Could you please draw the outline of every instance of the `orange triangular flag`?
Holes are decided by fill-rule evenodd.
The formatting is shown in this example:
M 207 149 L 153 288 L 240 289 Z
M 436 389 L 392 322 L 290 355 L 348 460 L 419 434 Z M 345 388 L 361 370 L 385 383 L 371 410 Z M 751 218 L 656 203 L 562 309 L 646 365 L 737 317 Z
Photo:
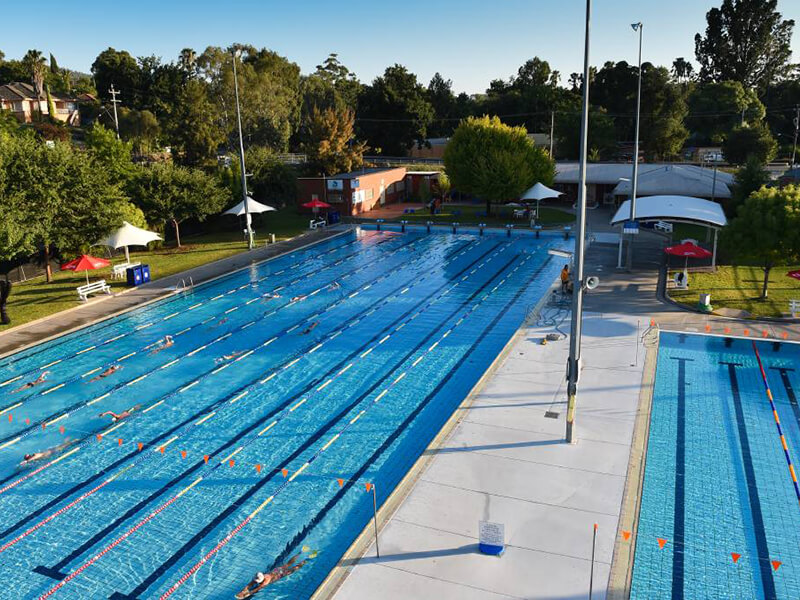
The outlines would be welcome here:
M 163 455 L 165 452 L 165 447 L 163 446 L 161 447 L 160 448 L 160 453 Z
M 778 569 L 782 564 L 782 562 L 780 561 L 771 561 L 772 566 L 774 571 L 777 571 Z
M 187 451 L 185 450 L 181 450 L 181 456 L 184 460 L 185 459 L 187 455 Z
M 372 484 L 368 482 L 364 484 L 367 492 L 369 492 L 372 488 Z
M 746 336 L 749 336 L 750 332 L 750 330 L 746 328 L 743 330 L 743 334 Z
M 30 420 L 31 419 L 27 418 L 25 420 L 26 425 L 29 425 L 30 424 Z
M 621 532 L 624 540 L 626 541 L 630 539 L 631 535 L 631 532 L 629 531 L 622 530 Z
M 262 468 L 261 464 L 256 464 L 255 466 L 257 473 L 260 473 Z
M 204 462 L 207 464 L 209 460 L 209 455 L 204 455 Z
M 46 423 L 43 422 L 41 426 L 42 428 L 43 431 L 46 427 Z
M 710 324 L 706 324 L 705 326 L 705 330 L 706 332 L 710 332 L 711 330 L 712 329 Z
M 124 439 L 120 438 L 118 440 L 118 446 L 121 446 L 123 444 L 123 440 Z
M 788 332 L 783 332 L 781 336 L 784 340 L 788 339 Z
M 594 523 L 594 530 L 597 531 L 598 529 L 598 524 L 596 523 Z
M 281 474 L 285 477 L 289 476 L 288 475 L 288 470 L 286 468 L 282 468 L 281 470 Z
M 12 414 L 9 414 L 8 417 L 9 422 L 12 422 L 13 416 L 12 418 Z
M 766 338 L 767 336 L 768 338 L 768 331 L 766 330 L 762 330 L 762 337 Z
M 137 444 L 138 449 L 140 452 L 143 448 L 143 443 L 140 442 L 138 443 Z
M 232 467 L 234 466 L 235 462 L 233 459 L 230 459 L 229 462 L 229 466 Z
M 65 428 L 62 424 L 62 426 L 60 426 L 59 430 L 61 434 L 64 434 L 65 430 Z
M 650 326 L 652 327 L 655 326 L 655 319 L 653 319 L 651 318 L 650 322 Z
M 738 563 L 739 558 L 740 560 L 741 554 L 733 552 L 731 554 L 734 564 Z
M 337 478 L 337 482 L 340 487 L 343 487 L 344 479 L 340 478 Z
M 665 545 L 667 542 L 667 540 L 662 538 L 657 538 L 659 548 L 663 549 Z
M 98 442 L 101 441 L 102 441 L 102 436 L 101 434 L 97 434 L 96 437 Z

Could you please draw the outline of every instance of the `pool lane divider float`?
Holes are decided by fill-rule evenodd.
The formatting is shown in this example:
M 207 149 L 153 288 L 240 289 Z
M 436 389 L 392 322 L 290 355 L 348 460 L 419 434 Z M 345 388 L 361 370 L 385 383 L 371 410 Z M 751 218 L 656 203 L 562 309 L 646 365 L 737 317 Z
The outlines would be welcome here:
M 98 554 L 97 554 L 89 561 L 67 576 L 47 594 L 41 597 L 46 598 L 49 594 L 54 592 L 97 560 L 119 543 L 131 535 L 140 527 L 146 524 L 151 518 L 165 509 L 174 502 L 182 495 L 197 484 L 201 480 L 226 463 L 232 454 L 228 456 L 208 468 L 205 473 L 201 472 L 195 480 L 176 495 L 171 498 L 154 510 L 144 519 L 129 529 L 113 542 Z M 266 433 L 280 420 L 286 417 L 290 412 L 286 412 L 273 422 L 268 425 L 254 436 L 244 442 L 240 446 L 234 453 L 234 455 Z M 459 320 L 458 325 L 463 321 L 464 317 L 472 313 L 484 300 L 492 295 L 498 288 L 500 284 L 497 284 L 493 289 Z M 467 304 L 484 289 L 490 285 L 494 279 L 494 277 L 484 284 L 469 297 L 462 305 Z M 451 291 L 462 282 L 459 281 L 444 292 L 437 298 L 428 303 L 428 305 L 416 313 L 417 314 L 426 309 L 437 300 Z M 443 334 L 442 338 L 430 347 L 428 353 L 437 347 L 440 341 L 449 335 L 453 328 L 457 326 L 457 324 L 449 329 Z M 284 485 L 294 480 L 308 465 L 304 465 L 291 476 L 289 476 Z M 514 262 L 515 258 L 513 258 L 499 270 L 497 277 L 504 271 Z M 317 387 L 311 395 L 319 392 L 327 386 L 329 381 Z M 355 423 L 366 411 L 365 409 L 356 417 L 350 421 L 349 425 Z M 531 255 L 522 260 L 512 272 L 517 270 L 523 263 L 529 259 Z M 393 385 L 395 385 L 404 378 L 404 375 L 395 378 Z M 271 477 L 271 475 L 265 479 L 262 479 L 261 485 L 267 483 Z M 366 357 L 370 352 L 361 352 L 360 357 Z M 508 246 L 506 245 L 496 251 L 498 252 L 505 250 Z M 503 278 L 503 283 L 510 275 L 510 273 Z M 326 446 L 327 449 L 333 442 L 329 442 Z M 240 504 L 238 500 L 233 506 Z M 331 421 L 329 426 L 333 426 L 333 421 Z M 413 320 L 414 316 L 407 320 Z M 286 404 L 291 404 L 291 400 Z M 344 373 L 343 369 L 340 373 Z M 394 329 L 399 330 L 399 327 Z M 288 470 L 285 474 L 288 475 Z M 431 333 L 426 339 L 430 337 Z M 381 397 L 386 394 L 382 394 Z
M 75 336 L 68 335 L 62 340 L 46 347 L 17 358 L 9 357 L 8 361 L 0 365 L 0 369 L 4 369 L 22 361 L 30 358 L 60 345 L 69 343 L 81 337 L 95 334 L 104 329 L 119 324 L 120 320 L 111 319 L 108 323 L 89 328 L 88 330 L 76 333 Z M 156 303 L 142 307 L 121 315 L 121 319 L 128 320 L 133 314 L 162 308 L 168 304 L 183 299 L 184 295 L 176 295 L 163 299 Z M 378 236 L 371 235 L 356 238 L 343 244 L 334 246 L 316 255 L 315 259 L 333 252 L 362 241 L 371 239 Z M 279 258 L 291 255 L 295 258 L 302 256 L 314 251 L 318 243 L 312 243 L 310 245 L 285 254 Z M 307 262 L 307 258 L 301 258 L 294 263 L 276 272 L 268 274 L 256 281 L 262 281 L 267 278 L 280 274 Z M 118 335 L 98 344 L 98 346 L 107 344 L 129 335 L 130 332 Z M 46 365 L 32 369 L 28 373 L 61 363 L 63 359 L 59 359 Z M 224 275 L 209 283 L 209 285 L 224 284 Z M 332 240 L 338 241 L 347 237 L 337 237 Z M 260 264 L 265 264 L 274 259 L 267 259 Z M 5 381 L 0 384 L 0 388 L 9 383 Z M 195 308 L 200 305 L 196 305 L 189 308 Z M 22 353 L 27 352 L 22 349 Z
M 300 404 L 305 403 L 301 399 L 301 402 L 295 403 L 292 408 L 282 416 L 275 420 L 242 444 L 232 453 L 212 465 L 209 465 L 207 469 L 201 472 L 192 483 L 185 487 L 177 494 L 168 500 L 163 504 L 154 510 L 144 519 L 126 531 L 121 537 L 116 539 L 112 544 L 96 555 L 87 563 L 70 574 L 65 576 L 61 582 L 48 593 L 41 597 L 45 598 L 56 591 L 70 580 L 76 576 L 86 568 L 95 562 L 119 543 L 131 535 L 137 530 L 170 505 L 196 485 L 203 479 L 221 466 L 228 464 L 230 459 L 251 443 L 266 433 L 274 427 L 277 421 L 281 420 Z M 460 281 L 455 284 L 446 290 L 435 299 L 431 301 L 424 307 L 415 313 L 415 316 L 408 320 L 413 320 L 413 318 L 449 292 L 461 283 Z M 327 383 L 317 387 L 315 391 L 311 395 L 325 388 Z M 496 254 L 508 248 L 507 244 L 495 252 Z M 501 272 L 507 268 L 514 260 L 514 258 L 501 269 Z M 300 474 L 297 472 L 286 481 L 293 481 L 295 477 Z M 483 285 L 481 290 L 490 284 L 491 280 Z M 445 333 L 443 337 L 448 336 L 452 328 Z M 490 296 L 498 286 L 495 287 L 486 297 Z M 431 352 L 438 344 L 438 342 L 430 348 Z M 403 377 L 396 378 L 395 383 L 399 382 Z M 292 404 L 291 398 L 289 402 L 284 404 L 284 409 L 287 404 Z M 343 374 L 347 369 L 342 369 L 339 374 Z M 366 356 L 368 353 L 361 352 L 361 356 Z M 488 263 L 492 256 L 484 262 Z M 510 274 L 503 279 L 504 282 Z M 480 293 L 479 289 L 475 294 Z M 351 421 L 354 423 L 357 418 Z M 459 323 L 463 321 L 463 316 Z M 473 309 L 477 308 L 477 304 Z M 395 330 L 399 330 L 398 326 Z M 263 481 L 266 483 L 268 479 Z M 218 450 L 215 454 L 220 452 Z M 468 266 L 465 271 L 470 267 Z M 483 301 L 481 300 L 478 305 Z
M 153 404 L 143 410 L 141 414 L 144 414 L 178 393 L 186 391 L 198 383 L 206 377 L 218 372 L 222 369 L 218 367 L 206 373 L 189 384 L 184 386 L 169 393 Z M 222 366 L 228 366 L 233 363 L 243 359 L 252 354 L 252 353 L 269 345 L 280 337 L 286 334 L 289 330 L 298 328 L 295 325 L 282 333 L 279 333 L 260 345 Z M 349 321 L 332 332 L 329 336 L 327 341 L 340 334 L 344 329 L 361 320 L 363 317 L 356 317 L 354 321 Z M 294 365 L 306 352 L 301 352 L 299 357 L 280 367 L 276 368 L 271 376 L 260 382 L 263 383 L 276 375 L 280 370 L 288 368 Z M 30 473 L 25 476 L 10 484 L 0 489 L 0 495 L 31 477 L 34 473 Z M 471 247 L 476 245 L 473 241 L 462 245 L 460 249 L 456 249 L 455 254 L 452 258 L 453 260 L 467 252 Z M 392 300 L 401 285 L 388 295 L 378 306 L 374 307 L 370 312 L 373 312 L 387 303 Z M 342 298 L 323 311 L 303 321 L 307 322 L 340 304 L 346 301 L 346 298 Z M 370 287 L 382 279 L 390 277 L 395 272 L 389 272 L 373 280 L 366 285 Z M 126 420 L 112 426 L 112 428 L 105 430 L 100 436 L 107 435 L 110 431 L 130 422 Z M 35 473 L 39 473 L 49 466 L 57 463 L 58 461 L 54 460 L 36 469 Z M 88 402 L 86 405 L 90 405 L 109 396 L 111 391 Z M 69 413 L 65 413 L 60 416 L 44 423 L 48 425 L 68 416 Z M 416 262 L 425 260 L 426 256 L 421 256 L 403 266 L 408 266 Z M 423 275 L 411 285 L 414 286 L 428 277 L 428 275 Z M 0 447 L 1 449 L 19 440 L 21 436 L 19 436 L 4 445 Z M 90 440 L 92 434 L 88 434 L 84 439 L 78 441 Z M 236 401 L 247 393 L 247 391 L 233 400 Z M 135 413 L 130 419 L 135 419 L 139 413 Z M 29 430 L 29 433 L 35 431 L 35 427 Z M 317 348 L 323 344 L 319 343 L 315 347 Z M 312 349 L 309 353 L 316 350 Z M 80 448 L 74 448 L 75 451 Z
M 274 376 L 287 367 L 287 363 L 280 367 L 273 368 L 271 375 L 259 380 L 255 383 L 248 384 L 244 386 L 230 396 L 219 400 L 213 403 L 166 432 L 147 442 L 148 447 L 155 447 L 159 440 L 177 431 L 183 427 L 195 421 L 194 425 L 200 425 L 209 419 L 209 414 L 197 421 L 195 420 L 209 410 L 212 416 L 218 407 L 228 401 L 233 404 L 253 390 L 258 384 L 262 384 L 274 378 Z M 77 491 L 82 487 L 90 483 L 100 476 L 101 476 L 138 454 L 134 452 L 106 468 L 96 475 L 77 485 L 63 493 L 59 497 L 40 508 L 0 534 L 3 538 L 8 535 L 35 516 L 42 513 L 62 500 L 65 499 Z M 495 256 L 508 248 L 507 244 L 499 248 L 500 244 L 495 244 L 461 271 L 458 275 L 465 272 L 472 267 L 479 261 L 483 260 L 482 264 L 486 264 Z M 399 330 L 404 325 L 415 318 L 436 301 L 451 291 L 462 282 L 458 282 L 450 287 L 433 300 L 413 314 L 413 316 L 394 329 Z M 415 309 L 411 308 L 402 316 L 373 337 L 372 341 L 378 339 L 383 333 L 392 329 L 396 323 L 411 314 Z M 346 322 L 335 331 L 328 335 L 327 341 L 335 338 L 345 329 L 351 326 L 361 318 L 360 317 L 351 322 Z M 336 372 L 341 366 L 361 353 L 361 350 L 357 350 L 334 367 L 328 373 L 329 375 Z M 475 245 L 475 243 L 469 243 L 464 246 L 462 250 L 452 257 L 452 261 L 469 251 L 471 246 Z M 149 457 L 147 453 L 136 458 L 134 462 L 138 464 Z M 276 410 L 271 411 L 272 416 L 287 406 L 291 401 L 291 399 Z M 430 298 L 447 286 L 445 283 L 427 297 Z M 393 295 L 388 295 L 378 307 L 391 301 Z M 426 279 L 429 275 L 424 275 L 415 281 L 414 285 Z M 228 445 L 236 442 L 235 438 L 217 451 L 223 450 Z M 144 444 L 138 441 L 138 450 L 142 451 Z M 351 364 L 340 371 L 344 373 L 353 365 Z M 125 421 L 116 425 L 115 427 L 122 426 L 130 421 Z M 306 391 L 313 389 L 318 384 L 312 384 Z M 251 429 L 259 425 L 260 419 L 255 422 Z M 18 485 L 21 481 L 12 483 L 11 487 Z M 156 405 L 150 407 L 141 412 L 145 413 Z M 87 442 L 84 441 L 79 448 L 85 446 Z M 324 375 L 318 381 L 324 379 L 328 375 Z M 208 463 L 208 455 L 206 455 L 205 462 Z M 87 436 L 89 442 L 92 436 Z M 162 404 L 162 400 L 155 404 Z M 43 466 L 45 468 L 53 463 Z M 111 430 L 106 430 L 105 435 Z M 298 362 L 294 360 L 290 364 Z M 362 353 L 365 356 L 369 353 Z M 264 418 L 270 418 L 270 414 L 268 416 Z M 135 413 L 132 418 L 137 416 Z M 40 467 L 39 471 L 44 470 Z
M 773 415 L 783 451 L 784 455 L 792 481 L 795 493 L 798 501 L 798 505 L 800 505 L 800 488 L 797 477 L 791 458 L 772 394 L 756 343 L 752 340 L 752 346 L 757 360 L 765 390 Z
M 227 333 L 193 350 L 130 381 L 121 383 L 113 387 L 107 392 L 87 402 L 79 402 L 61 411 L 44 419 L 29 429 L 0 438 L 0 451 L 16 443 L 34 431 L 41 424 L 43 429 L 48 425 L 69 415 L 84 407 L 109 397 L 112 393 L 143 380 L 158 371 L 176 364 L 181 358 L 190 357 L 218 342 L 223 341 L 234 334 L 272 316 L 281 310 L 299 303 L 299 301 L 292 301 L 278 308 L 242 325 L 236 327 Z M 16 408 L 25 402 L 56 389 L 52 388 L 41 393 L 34 394 L 11 406 L 0 410 L 0 415 L 12 408 Z M 354 295 L 389 277 L 391 273 L 387 273 L 372 280 L 365 286 L 360 287 Z M 339 282 L 345 280 L 372 266 L 368 264 L 338 278 Z M 310 297 L 329 287 L 333 282 L 329 282 L 304 296 Z M 315 316 L 324 313 L 338 305 L 350 297 L 337 300 Z M 403 268 L 427 259 L 428 255 L 423 255 L 404 264 Z M 137 353 L 132 352 L 115 361 L 120 362 Z M 216 316 L 199 323 L 201 325 L 217 318 Z M 398 248 L 388 254 L 393 254 L 404 248 Z M 187 329 L 172 336 L 175 337 L 192 328 Z M 254 300 L 263 298 L 259 295 Z M 56 388 L 63 387 L 61 383 Z M 218 370 L 224 370 L 224 366 Z
M 13 378 L 0 383 L 0 388 L 35 372 L 43 370 L 86 353 L 97 348 L 131 335 L 155 325 L 155 321 L 136 327 L 127 333 L 123 333 L 103 342 L 90 346 L 37 368 L 31 369 Z M 273 293 L 300 282 L 340 265 L 346 260 L 363 254 L 385 243 L 397 240 L 396 236 L 379 241 L 368 247 L 349 254 L 326 266 L 297 277 L 272 290 Z M 288 268 L 262 277 L 255 281 L 250 281 L 213 297 L 207 301 L 197 303 L 186 309 L 187 312 L 236 292 L 255 286 L 269 278 L 283 272 Z M 98 368 L 98 370 L 104 366 L 110 366 L 138 353 L 147 351 L 154 347 L 157 343 L 151 343 L 138 350 L 124 356 Z M 405 243 L 384 255 L 384 257 L 390 256 L 409 246 L 425 239 L 426 238 L 415 238 Z M 172 335 L 177 337 L 216 318 L 216 316 L 190 326 Z M 180 313 L 174 313 L 160 319 L 162 322 L 170 319 Z M 55 390 L 51 389 L 44 392 L 36 392 L 27 398 Z M 90 371 L 80 376 L 83 377 L 87 376 L 97 371 Z M 249 302 L 263 298 L 263 296 L 258 296 Z M 330 250 L 339 250 L 342 246 L 338 246 Z M 74 377 L 67 382 L 77 380 L 79 377 Z M 236 306 L 225 313 L 238 309 Z M 363 267 L 352 273 L 363 270 Z
M 444 332 L 435 343 L 427 348 L 414 363 L 394 379 L 369 404 L 351 419 L 306 461 L 267 498 L 260 504 L 242 521 L 237 525 L 168 589 L 160 596 L 160 600 L 165 600 L 173 594 L 234 537 L 277 497 L 304 471 L 361 418 L 384 398 L 413 369 L 438 346 L 448 336 L 478 309 L 480 305 L 505 283 L 507 279 L 530 259 L 530 255 L 525 258 L 490 291 L 459 318 L 457 322 Z M 487 330 L 492 328 L 498 322 L 504 311 L 499 311 Z M 359 477 L 336 482 L 343 490 L 345 482 L 352 483 Z M 520 293 L 526 289 L 535 274 L 520 288 Z M 482 337 L 474 342 L 468 353 L 474 349 Z M 549 256 L 537 272 L 540 272 L 549 261 Z M 414 410 L 418 410 L 426 404 L 422 403 Z M 366 487 L 369 492 L 370 486 L 367 482 Z M 238 499 L 235 504 L 241 504 Z M 452 376 L 452 371 L 447 377 Z M 434 396 L 430 394 L 428 399 Z

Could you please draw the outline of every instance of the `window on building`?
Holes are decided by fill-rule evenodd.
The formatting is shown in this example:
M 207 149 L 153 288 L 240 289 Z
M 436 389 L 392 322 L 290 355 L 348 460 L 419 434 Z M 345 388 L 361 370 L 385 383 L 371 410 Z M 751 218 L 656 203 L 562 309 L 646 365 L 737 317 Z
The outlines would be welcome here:
M 394 192 L 395 188 L 395 184 L 393 182 L 391 185 L 390 183 L 387 189 L 386 188 L 386 193 L 388 193 L 390 194 Z
M 373 199 L 374 197 L 374 191 L 372 188 L 368 188 L 366 191 L 366 200 L 368 201 Z
M 403 191 L 405 188 L 405 181 L 403 180 L 399 180 L 401 181 L 396 182 L 395 187 L 396 191 L 399 192 Z

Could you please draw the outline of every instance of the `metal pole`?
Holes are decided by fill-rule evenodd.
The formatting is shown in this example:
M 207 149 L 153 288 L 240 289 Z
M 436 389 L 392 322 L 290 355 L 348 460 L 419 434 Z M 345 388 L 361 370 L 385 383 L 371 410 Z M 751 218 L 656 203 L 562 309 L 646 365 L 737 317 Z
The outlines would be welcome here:
M 796 113 L 794 120 L 793 120 L 795 128 L 793 146 L 791 165 L 793 169 L 795 165 L 796 150 L 798 139 L 798 132 L 800 132 L 800 105 L 796 105 L 795 109 Z
M 589 600 L 592 600 L 593 590 L 593 573 L 595 557 L 596 541 L 598 526 L 595 522 L 593 529 L 593 538 L 592 547 L 591 562 L 590 573 L 589 596 Z
M 639 32 L 638 76 L 638 84 L 636 114 L 633 165 L 630 212 L 630 221 L 635 221 L 638 177 L 638 168 L 639 146 L 641 93 L 642 77 L 642 63 L 641 59 L 642 51 L 642 44 L 643 24 L 640 22 L 632 25 L 635 31 Z M 635 236 L 631 234 L 629 242 L 627 257 L 627 270 L 632 269 L 633 261 L 633 245 Z
M 553 156 L 554 134 L 554 111 L 551 111 L 551 119 L 550 138 L 549 151 L 550 157 L 552 160 Z
M 714 231 L 713 252 L 712 255 L 712 269 L 716 269 L 716 259 L 717 249 L 718 235 L 719 229 L 715 228 Z
M 373 518 L 375 537 L 376 552 L 377 558 L 380 558 L 380 555 L 378 539 L 377 511 L 376 492 L 376 488 L 374 483 L 371 485 L 373 497 L 373 509 L 374 511 Z
M 248 249 L 252 250 L 254 246 L 253 234 L 251 229 L 247 193 L 247 186 L 245 160 L 243 141 L 242 127 L 238 87 L 238 79 L 236 66 L 239 50 L 233 51 L 233 64 L 237 117 L 239 141 L 239 150 L 241 171 L 242 187 L 242 198 L 244 205 L 246 226 L 248 241 Z
M 118 118 L 117 111 L 117 105 L 120 101 L 116 97 L 120 92 L 115 90 L 113 82 L 109 91 L 112 97 L 111 103 L 113 107 L 115 127 L 117 139 L 120 139 Z
M 715 161 L 713 173 L 712 188 L 712 193 L 711 200 L 714 201 L 715 199 L 716 177 L 717 179 L 717 165 Z
M 579 177 L 574 260 L 573 290 L 569 356 L 567 365 L 568 393 L 568 402 L 566 424 L 566 442 L 575 443 L 574 430 L 575 408 L 580 365 L 580 350 L 583 297 L 583 280 L 586 216 L 586 175 L 589 99 L 589 80 L 591 0 L 586 0 L 586 13 L 583 87 Z

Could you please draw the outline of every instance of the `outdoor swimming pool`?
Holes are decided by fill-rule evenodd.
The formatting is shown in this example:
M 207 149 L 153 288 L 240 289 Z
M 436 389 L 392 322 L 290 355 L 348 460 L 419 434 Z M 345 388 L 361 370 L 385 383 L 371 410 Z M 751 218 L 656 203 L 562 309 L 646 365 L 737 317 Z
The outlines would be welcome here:
M 800 389 L 797 369 L 800 347 L 792 344 L 750 340 L 669 333 L 661 333 L 641 508 L 639 518 L 631 599 L 705 598 L 800 599 L 800 505 L 786 458 L 787 452 L 795 466 L 800 457 L 800 413 L 796 395 Z M 763 381 L 756 350 L 764 368 L 787 444 L 784 450 Z
M 540 299 L 563 266 L 546 252 L 567 242 L 551 237 L 376 231 L 360 230 L 246 269 L 178 295 L 0 360 L 0 573 L 4 588 L 24 598 L 231 598 L 258 570 L 267 571 L 298 553 L 312 559 L 296 573 L 259 593 L 259 598 L 309 598 L 372 516 L 372 496 L 367 484 L 375 485 L 380 506 L 517 329 L 530 306 Z M 17 467 L 24 455 L 63 444 L 68 439 L 73 444 L 21 471 Z M 101 412 L 120 411 L 138 405 L 132 416 L 113 424 Z M 11 391 L 49 370 L 45 383 L 17 393 Z M 166 334 L 175 337 L 173 346 L 154 352 Z M 106 378 L 91 381 L 111 365 L 123 367 Z

